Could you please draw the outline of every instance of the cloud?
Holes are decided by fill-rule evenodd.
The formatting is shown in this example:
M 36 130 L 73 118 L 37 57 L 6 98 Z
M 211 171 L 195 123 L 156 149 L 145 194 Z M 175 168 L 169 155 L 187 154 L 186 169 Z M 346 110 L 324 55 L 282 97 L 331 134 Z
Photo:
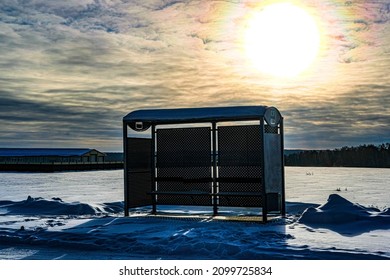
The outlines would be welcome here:
M 59 145 L 68 147 L 79 146 L 84 143 L 111 150 L 121 150 L 121 118 L 130 111 L 141 108 L 246 105 L 274 105 L 281 110 L 286 120 L 286 146 L 298 148 L 315 147 L 336 147 L 353 143 L 382 142 L 388 139 L 389 108 L 390 84 L 388 77 L 390 65 L 389 1 L 354 1 L 347 5 L 332 1 L 302 1 L 319 18 L 326 43 L 319 59 L 305 78 L 283 82 L 252 70 L 243 54 L 240 38 L 246 15 L 258 4 L 252 1 L 206 1 L 112 0 L 28 1 L 6 0 L 0 2 L 0 122 L 0 146 L 32 146 Z
M 289 141 L 299 143 L 299 147 L 322 148 L 335 148 L 345 146 L 358 145 L 364 143 L 378 144 L 389 140 L 390 130 L 388 124 L 390 121 L 390 109 L 387 105 L 390 100 L 390 85 L 367 84 L 356 87 L 353 91 L 345 93 L 325 101 L 317 102 L 313 99 L 312 106 L 303 106 L 301 109 L 296 106 L 292 106 L 284 112 L 287 125 L 287 129 L 286 136 Z

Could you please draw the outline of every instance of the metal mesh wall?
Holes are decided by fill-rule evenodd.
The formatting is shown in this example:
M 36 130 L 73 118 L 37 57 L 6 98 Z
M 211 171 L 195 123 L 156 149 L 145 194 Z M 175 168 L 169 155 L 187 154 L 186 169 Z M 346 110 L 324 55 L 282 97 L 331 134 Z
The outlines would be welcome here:
M 262 161 L 262 153 L 261 130 L 259 125 L 251 125 L 249 126 L 222 126 L 218 128 L 218 171 L 219 193 L 228 193 L 232 195 L 235 193 L 246 193 L 249 196 L 219 196 L 219 206 L 262 206 L 262 198 L 255 195 L 261 195 L 262 189 L 262 176 L 263 172 Z
M 199 128 L 157 129 L 157 160 L 156 164 L 157 168 L 157 190 L 160 194 L 157 194 L 157 204 L 188 205 L 211 205 L 211 198 L 205 194 L 211 194 L 211 184 L 212 180 L 211 167 L 211 129 L 208 126 Z M 178 193 L 187 193 L 187 195 L 173 194 L 161 194 L 163 192 Z
M 151 196 L 147 194 L 151 189 L 151 139 L 135 138 L 127 138 L 127 155 L 126 159 L 127 173 L 127 181 L 128 197 L 129 207 L 135 207 L 145 205 L 149 205 L 153 202 Z

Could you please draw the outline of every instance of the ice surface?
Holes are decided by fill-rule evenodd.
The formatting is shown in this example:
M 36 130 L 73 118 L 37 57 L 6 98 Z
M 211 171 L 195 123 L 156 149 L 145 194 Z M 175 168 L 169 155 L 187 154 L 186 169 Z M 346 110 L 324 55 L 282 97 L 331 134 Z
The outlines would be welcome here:
M 163 216 L 151 216 L 148 209 L 139 208 L 131 213 L 129 218 L 122 217 L 121 203 L 107 203 L 96 206 L 80 203 L 67 203 L 58 198 L 49 200 L 29 197 L 23 201 L 0 201 L 0 208 L 9 210 L 7 214 L 0 217 L 0 244 L 15 247 L 15 259 L 21 252 L 30 252 L 23 258 L 53 258 L 53 248 L 57 248 L 59 253 L 55 257 L 78 259 L 82 258 L 95 259 L 113 258 L 118 259 L 313 259 L 335 259 L 376 259 L 390 257 L 388 252 L 371 252 L 363 250 L 358 251 L 347 248 L 334 248 L 330 250 L 313 250 L 304 245 L 289 244 L 291 240 L 307 235 L 308 231 L 303 234 L 288 225 L 307 224 L 320 224 L 324 225 L 345 223 L 347 227 L 363 218 L 369 226 L 372 223 L 388 228 L 390 217 L 385 212 L 373 211 L 377 214 L 372 216 L 364 207 L 355 205 L 338 195 L 331 195 L 327 203 L 317 208 L 309 207 L 297 218 L 290 216 L 286 219 L 280 218 L 266 225 L 256 223 L 215 221 L 205 213 L 186 211 L 187 218 L 167 218 Z M 310 205 L 295 203 L 287 203 L 287 209 L 295 213 Z M 1 258 L 9 258 L 11 249 L 5 246 L 0 252 Z M 167 205 L 162 213 L 169 213 L 171 208 Z M 171 213 L 178 213 L 178 209 L 172 208 Z M 75 254 L 79 251 L 88 252 L 87 254 Z M 382 217 L 381 222 L 376 219 Z M 187 214 L 194 215 L 196 219 Z
M 200 208 L 169 206 L 159 207 L 160 214 L 171 214 L 177 218 L 150 215 L 150 207 L 137 208 L 130 211 L 130 217 L 123 217 L 122 184 L 115 178 L 122 173 L 116 171 L 106 172 L 43 174 L 43 180 L 54 182 L 49 176 L 54 176 L 61 187 L 50 188 L 50 183 L 36 184 L 39 180 L 33 175 L 32 184 L 26 184 L 23 189 L 26 193 L 21 200 L 22 191 L 17 187 L 4 186 L 0 191 L 7 190 L 6 195 L 0 197 L 0 259 L 390 259 L 390 211 L 384 206 L 388 205 L 388 194 L 386 190 L 388 174 L 386 169 L 381 176 L 382 182 L 377 181 L 363 191 L 359 186 L 367 184 L 349 176 L 348 190 L 337 191 L 335 185 L 315 189 L 312 180 L 325 181 L 329 170 L 314 169 L 314 175 L 306 177 L 306 169 L 302 168 L 287 169 L 287 217 L 278 217 L 267 225 L 251 222 L 221 221 L 212 218 L 210 209 Z M 225 215 L 252 215 L 258 213 L 259 209 L 238 209 L 226 208 L 221 212 Z M 342 184 L 345 170 L 332 169 L 332 173 Z M 359 173 L 366 173 L 365 180 L 370 180 L 370 174 L 377 177 L 379 171 L 360 169 Z M 80 196 L 78 185 L 84 185 L 83 192 L 89 194 Z M 382 190 L 382 196 L 371 195 L 378 192 L 376 186 Z M 116 179 L 110 184 L 106 176 Z M 11 175 L 5 179 L 12 185 Z M 79 184 L 73 175 L 80 175 Z M 104 202 L 104 190 L 108 202 Z M 375 199 L 375 207 L 370 200 Z M 20 179 L 21 173 L 14 176 Z M 28 182 L 27 173 L 24 182 Z M 309 192 L 309 199 L 305 194 Z

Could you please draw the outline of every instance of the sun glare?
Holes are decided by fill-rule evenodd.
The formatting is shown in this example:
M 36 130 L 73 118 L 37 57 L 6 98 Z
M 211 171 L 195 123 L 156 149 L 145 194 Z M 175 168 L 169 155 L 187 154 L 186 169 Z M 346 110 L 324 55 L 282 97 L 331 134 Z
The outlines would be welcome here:
M 246 54 L 255 67 L 261 71 L 278 77 L 294 77 L 300 74 L 310 66 L 318 54 L 320 46 L 320 36 L 318 27 L 313 17 L 303 9 L 290 3 L 275 3 L 267 6 L 259 12 L 253 15 L 249 21 L 244 36 L 244 43 Z

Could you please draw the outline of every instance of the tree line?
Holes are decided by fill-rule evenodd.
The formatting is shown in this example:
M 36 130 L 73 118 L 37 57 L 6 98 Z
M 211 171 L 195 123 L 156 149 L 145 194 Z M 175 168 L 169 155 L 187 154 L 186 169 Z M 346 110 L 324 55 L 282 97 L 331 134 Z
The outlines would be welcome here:
M 379 145 L 362 145 L 355 147 L 342 147 L 341 149 L 329 150 L 311 150 L 301 151 L 285 155 L 285 166 L 312 166 L 335 167 L 365 167 L 388 168 L 390 167 L 390 143 L 386 143 Z

